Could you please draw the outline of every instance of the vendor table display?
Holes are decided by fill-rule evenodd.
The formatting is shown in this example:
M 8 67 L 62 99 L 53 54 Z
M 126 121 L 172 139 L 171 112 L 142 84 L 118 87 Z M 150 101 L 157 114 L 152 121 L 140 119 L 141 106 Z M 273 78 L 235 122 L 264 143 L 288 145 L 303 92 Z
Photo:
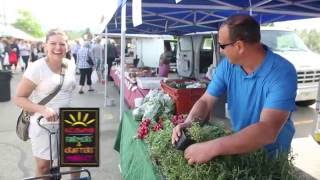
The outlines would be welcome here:
M 198 81 L 194 80 L 182 79 L 170 79 L 172 80 L 161 81 L 161 87 L 164 92 L 170 95 L 170 96 L 173 100 L 175 104 L 176 115 L 177 114 L 184 114 L 188 113 L 196 102 L 204 93 L 206 89 L 206 83 L 202 83 Z
M 173 121 L 181 118 L 178 116 L 173 116 L 171 121 L 166 117 L 160 117 L 157 121 L 146 119 L 140 122 L 133 119 L 131 112 L 125 112 L 119 128 L 114 148 L 120 153 L 121 169 L 123 179 L 144 179 L 148 180 L 157 179 L 169 179 L 180 180 L 191 179 L 195 180 L 210 179 L 247 179 L 299 179 L 294 170 L 292 163 L 292 156 L 289 156 L 289 160 L 284 156 L 279 155 L 273 159 L 269 158 L 262 150 L 250 154 L 218 157 L 211 161 L 205 164 L 188 165 L 183 156 L 183 151 L 176 150 L 171 143 L 171 133 L 174 126 Z M 207 125 L 202 127 L 196 122 L 186 133 L 187 137 L 191 138 L 196 142 L 201 142 L 229 134 L 217 125 Z M 148 132 L 144 137 L 140 136 L 142 131 Z M 161 128 L 156 128 L 160 124 Z
M 137 86 L 136 79 L 137 76 L 151 76 L 151 70 L 142 70 L 142 72 L 130 72 L 126 71 L 125 74 L 125 82 L 124 95 L 125 101 L 131 110 L 132 109 L 136 106 L 135 105 L 134 100 L 137 98 L 144 98 L 149 91 L 149 89 L 142 89 Z M 119 68 L 117 66 L 113 66 L 110 71 L 110 75 L 113 79 L 116 86 L 116 87 L 120 88 L 121 79 L 120 74 Z
M 120 154 L 120 158 L 121 172 L 123 179 L 142 180 L 160 180 L 157 171 L 153 165 L 151 160 L 149 156 L 148 157 L 148 152 L 146 144 L 142 141 L 133 138 L 136 134 L 137 128 L 140 122 L 134 121 L 132 115 L 130 111 L 123 114 L 123 118 L 120 124 L 117 135 L 116 141 L 114 147 Z

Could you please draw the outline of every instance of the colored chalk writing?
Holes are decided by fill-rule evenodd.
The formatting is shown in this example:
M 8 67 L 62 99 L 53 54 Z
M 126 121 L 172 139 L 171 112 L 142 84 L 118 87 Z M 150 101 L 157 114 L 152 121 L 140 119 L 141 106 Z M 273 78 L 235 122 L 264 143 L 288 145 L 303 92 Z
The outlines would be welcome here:
M 70 147 L 68 147 L 64 149 L 64 153 L 71 154 L 80 154 L 78 153 L 85 154 L 90 154 L 94 153 L 94 148 L 90 147 L 78 147 L 74 148 Z
M 65 137 L 65 141 L 71 143 L 75 143 L 79 142 L 84 143 L 88 142 L 89 143 L 93 141 L 92 136 L 87 136 L 79 137 L 74 135 L 72 136 L 67 136 Z
M 60 142 L 60 155 L 61 159 L 60 162 L 60 166 L 83 166 L 81 167 L 90 166 L 99 166 L 99 108 L 61 108 L 60 111 Z
M 95 158 L 94 157 L 93 155 L 70 155 L 66 157 L 66 160 L 70 162 L 74 162 L 79 163 L 77 162 L 91 161 Z
M 65 128 L 64 131 L 66 133 L 94 133 L 95 131 L 95 129 L 93 128 L 76 128 L 70 127 L 72 128 Z

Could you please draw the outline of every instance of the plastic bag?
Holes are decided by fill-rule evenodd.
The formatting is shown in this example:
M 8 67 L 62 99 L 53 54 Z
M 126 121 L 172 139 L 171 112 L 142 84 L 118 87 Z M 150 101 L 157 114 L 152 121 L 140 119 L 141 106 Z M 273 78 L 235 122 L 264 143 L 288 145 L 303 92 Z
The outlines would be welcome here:
M 91 73 L 91 78 L 92 84 L 93 84 L 97 83 L 99 79 L 98 80 L 98 75 L 96 70 L 93 70 L 92 75 Z
M 144 113 L 144 109 L 141 107 L 139 107 L 135 109 L 132 111 L 132 114 L 135 120 L 137 121 L 141 121 L 143 117 Z
M 9 54 L 7 53 L 5 53 L 3 63 L 3 65 L 10 65 L 9 58 Z
M 215 67 L 212 63 L 208 68 L 208 70 L 205 76 L 207 78 L 210 80 L 211 80 L 214 74 L 215 70 Z

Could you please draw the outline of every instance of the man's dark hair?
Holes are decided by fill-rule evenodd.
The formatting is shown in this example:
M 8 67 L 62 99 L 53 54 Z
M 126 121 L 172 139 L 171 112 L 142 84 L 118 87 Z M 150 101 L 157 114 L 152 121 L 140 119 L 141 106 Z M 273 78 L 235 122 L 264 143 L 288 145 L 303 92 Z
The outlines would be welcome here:
M 238 15 L 233 15 L 227 18 L 227 20 L 222 23 L 221 27 L 227 25 L 227 26 L 229 30 L 229 36 L 231 41 L 235 41 L 240 40 L 250 43 L 255 43 L 260 42 L 261 37 L 260 32 L 260 26 L 258 22 L 252 17 L 248 15 L 244 14 L 236 14 Z

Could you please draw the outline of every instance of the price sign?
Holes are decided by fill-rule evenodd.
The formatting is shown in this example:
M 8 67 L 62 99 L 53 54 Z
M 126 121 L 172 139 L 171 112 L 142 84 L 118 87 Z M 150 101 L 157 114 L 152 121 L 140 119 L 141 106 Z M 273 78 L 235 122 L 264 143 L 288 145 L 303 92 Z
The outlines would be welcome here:
M 83 167 L 90 166 L 99 166 L 99 108 L 60 108 L 60 167 L 71 166 L 79 166 Z

